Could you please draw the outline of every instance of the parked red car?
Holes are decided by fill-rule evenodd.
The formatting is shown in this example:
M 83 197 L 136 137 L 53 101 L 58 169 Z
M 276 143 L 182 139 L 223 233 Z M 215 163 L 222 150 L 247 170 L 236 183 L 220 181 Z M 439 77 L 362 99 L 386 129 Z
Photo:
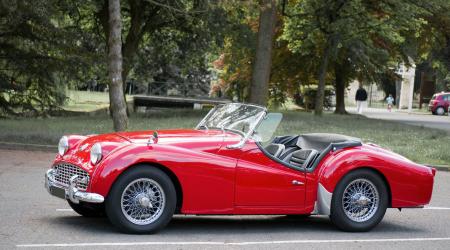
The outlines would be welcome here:
M 429 203 L 432 193 L 435 169 L 415 163 L 395 153 L 373 144 L 363 144 L 360 139 L 342 135 L 320 133 L 271 137 L 282 118 L 281 114 L 270 113 L 263 107 L 252 105 L 233 103 L 214 107 L 195 129 L 124 132 L 86 136 L 72 135 L 62 137 L 58 145 L 59 153 L 45 176 L 45 185 L 50 194 L 67 200 L 72 209 L 83 216 L 97 216 L 106 213 L 111 222 L 124 232 L 139 233 L 152 233 L 166 226 L 174 214 L 227 215 L 260 214 L 313 215 L 328 215 L 337 227 L 346 231 L 369 231 L 381 221 L 387 208 L 417 208 Z
M 429 103 L 428 110 L 432 112 L 432 114 L 437 115 L 443 115 L 447 112 L 448 112 L 450 104 L 450 92 L 443 92 L 441 93 L 437 93 L 433 95 Z

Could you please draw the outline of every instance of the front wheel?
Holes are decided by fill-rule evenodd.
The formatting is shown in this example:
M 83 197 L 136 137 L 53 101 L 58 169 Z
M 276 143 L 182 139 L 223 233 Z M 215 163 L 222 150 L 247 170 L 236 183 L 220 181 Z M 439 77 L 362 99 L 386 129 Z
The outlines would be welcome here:
M 383 218 L 388 205 L 388 191 L 385 183 L 377 173 L 366 169 L 362 169 L 351 172 L 342 178 L 336 187 L 332 197 L 330 218 L 337 227 L 345 231 L 356 232 L 361 232 L 368 231 L 375 227 Z
M 126 233 L 153 233 L 161 229 L 169 223 L 174 213 L 176 205 L 176 190 L 170 178 L 162 171 L 151 166 L 138 166 L 123 173 L 114 184 L 106 200 L 106 210 L 109 220 L 122 231 Z

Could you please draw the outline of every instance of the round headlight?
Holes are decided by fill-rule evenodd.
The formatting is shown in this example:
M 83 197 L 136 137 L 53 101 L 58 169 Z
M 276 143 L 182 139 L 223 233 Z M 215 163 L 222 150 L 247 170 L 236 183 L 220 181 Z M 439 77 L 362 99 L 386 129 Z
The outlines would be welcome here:
M 102 156 L 102 149 L 100 144 L 99 143 L 95 143 L 92 147 L 90 153 L 90 157 L 91 163 L 95 165 L 96 164 L 101 160 Z
M 60 156 L 63 156 L 67 151 L 69 147 L 69 141 L 67 136 L 63 136 L 60 140 L 58 144 L 58 151 Z

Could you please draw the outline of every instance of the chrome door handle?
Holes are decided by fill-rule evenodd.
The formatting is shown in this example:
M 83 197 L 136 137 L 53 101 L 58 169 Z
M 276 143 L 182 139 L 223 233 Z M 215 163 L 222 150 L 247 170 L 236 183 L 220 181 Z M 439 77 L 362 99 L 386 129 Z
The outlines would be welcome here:
M 292 185 L 304 185 L 304 183 L 297 180 L 293 180 L 292 183 Z

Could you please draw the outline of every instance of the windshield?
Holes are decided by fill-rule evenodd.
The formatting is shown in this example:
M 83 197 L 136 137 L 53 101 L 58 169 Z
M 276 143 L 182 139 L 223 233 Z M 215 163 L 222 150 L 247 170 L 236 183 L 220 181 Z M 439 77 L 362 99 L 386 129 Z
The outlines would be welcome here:
M 237 103 L 230 103 L 216 106 L 200 123 L 197 127 L 198 129 L 205 128 L 203 129 L 216 128 L 230 130 L 245 134 L 251 129 L 255 127 L 265 113 L 266 109 L 262 107 L 253 105 Z

